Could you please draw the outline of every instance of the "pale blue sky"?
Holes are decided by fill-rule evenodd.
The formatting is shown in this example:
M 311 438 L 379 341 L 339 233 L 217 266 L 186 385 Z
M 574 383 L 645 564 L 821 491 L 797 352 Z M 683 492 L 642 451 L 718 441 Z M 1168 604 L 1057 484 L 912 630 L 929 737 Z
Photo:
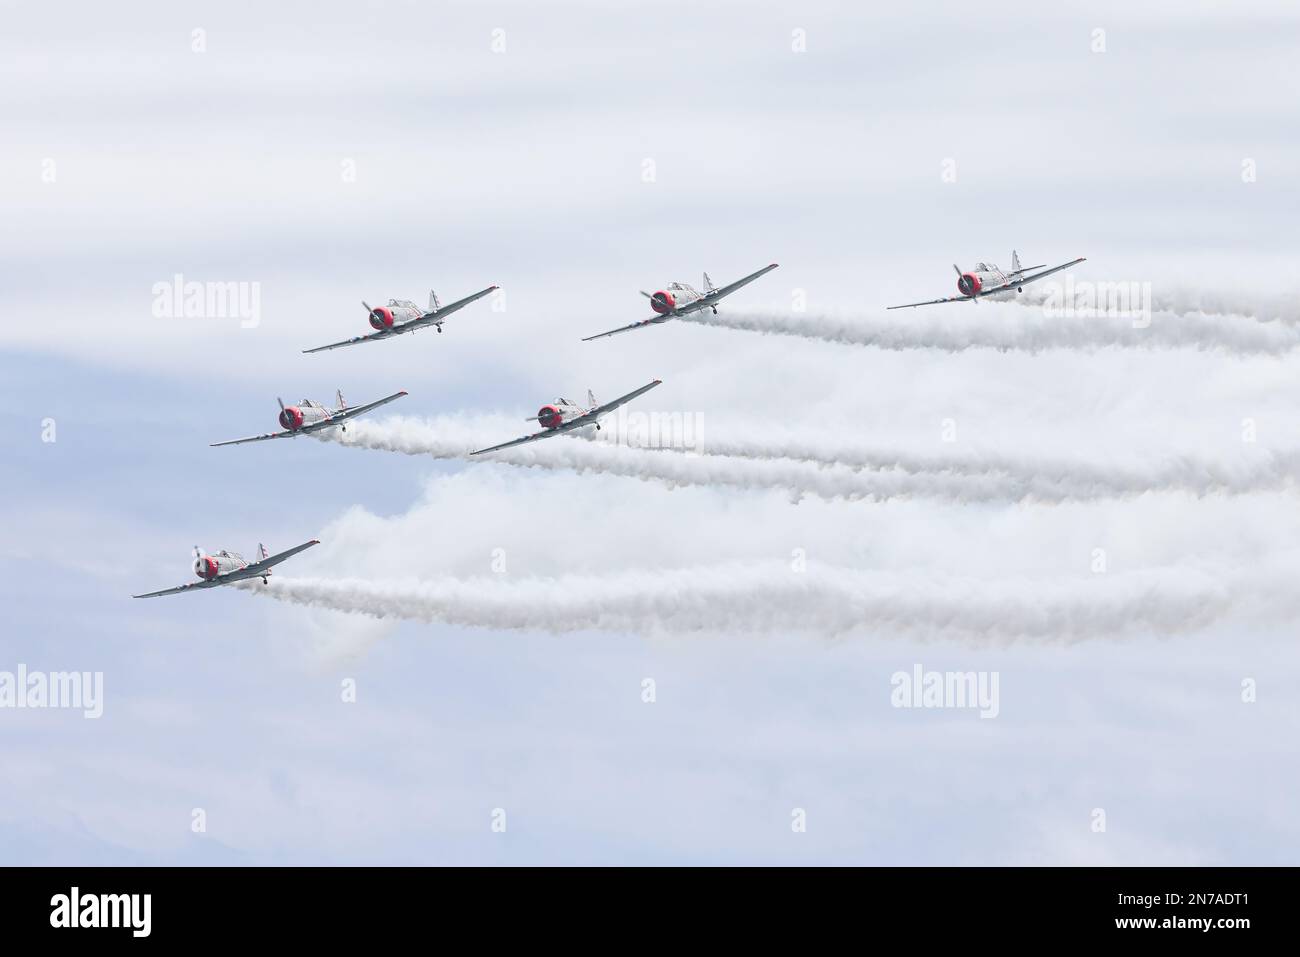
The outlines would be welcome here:
M 506 548 L 513 576 L 688 567 L 741 557 L 784 560 L 792 549 L 930 579 L 987 573 L 1036 593 L 1038 576 L 1085 575 L 1093 547 L 1107 547 L 1113 570 L 1285 566 L 1300 528 L 1292 491 L 1198 499 L 1173 492 L 1066 506 L 791 502 L 789 496 L 439 462 L 302 441 L 222 450 L 207 443 L 275 428 L 275 396 L 366 399 L 406 387 L 403 414 L 498 413 L 520 420 L 553 394 L 613 395 L 662 376 L 653 407 L 701 414 L 710 430 L 770 423 L 847 442 L 929 451 L 950 416 L 970 449 L 1123 463 L 1182 453 L 1237 460 L 1242 418 L 1258 420 L 1262 446 L 1294 449 L 1297 361 L 1189 351 L 1023 354 L 884 353 L 679 324 L 593 344 L 579 337 L 643 316 L 638 289 L 709 273 L 720 284 L 774 260 L 783 267 L 737 296 L 736 307 L 786 308 L 799 288 L 814 308 L 860 311 L 952 291 L 951 262 L 1089 259 L 1090 278 L 1150 281 L 1163 288 L 1287 295 L 1297 290 L 1296 14 L 1266 5 L 1110 4 L 1086 10 L 948 3 L 883 11 L 821 3 L 603 4 L 138 4 L 126 12 L 81 2 L 39 9 L 7 3 L 0 47 L 0 307 L 0 433 L 3 437 L 0 669 L 103 670 L 105 716 L 0 710 L 0 863 L 1295 863 L 1299 655 L 1285 616 L 1235 614 L 1184 636 L 1124 633 L 1073 646 L 987 643 L 878 629 L 831 641 L 820 635 L 529 633 L 371 620 L 280 605 L 228 589 L 135 603 L 130 594 L 187 581 L 190 546 L 279 549 L 318 535 L 325 543 L 282 572 L 374 578 L 488 575 L 492 548 Z M 366 331 L 360 299 L 458 297 L 493 282 L 506 288 L 506 312 L 471 306 L 436 334 L 309 357 L 299 349 Z M 1001 715 L 891 709 L 889 676 L 918 662 L 931 669 L 1000 671 Z M 191 279 L 261 283 L 263 322 L 153 319 L 149 289 L 179 271 Z M 193 807 L 208 811 L 207 834 L 190 833 Z M 1245 677 L 1259 680 L 1259 701 L 1239 701 Z M 807 809 L 808 833 L 790 832 L 794 807 Z M 507 834 L 488 829 L 495 807 L 508 811 Z M 345 678 L 357 680 L 357 704 L 339 701 Z M 1106 29 L 1107 53 L 1089 51 L 1093 29 Z M 57 420 L 57 443 L 40 442 L 44 418 Z M 1089 829 L 1095 807 L 1107 809 L 1107 833 Z M 656 679 L 657 703 L 640 701 L 644 677 Z M 1258 182 L 1241 182 L 1242 159 L 1257 162 Z M 956 159 L 957 183 L 940 181 L 944 159 Z

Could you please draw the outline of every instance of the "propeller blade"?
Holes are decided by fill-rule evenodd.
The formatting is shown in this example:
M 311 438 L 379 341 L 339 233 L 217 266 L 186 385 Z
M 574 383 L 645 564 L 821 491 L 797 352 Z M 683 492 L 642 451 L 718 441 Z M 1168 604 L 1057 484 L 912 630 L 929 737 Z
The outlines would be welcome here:
M 374 310 L 362 299 L 362 305 L 367 311 L 367 315 L 373 314 Z
M 962 270 L 955 264 L 953 264 L 953 268 L 959 277 L 963 275 Z
M 640 294 L 649 299 L 653 299 L 653 296 L 649 293 L 641 289 Z

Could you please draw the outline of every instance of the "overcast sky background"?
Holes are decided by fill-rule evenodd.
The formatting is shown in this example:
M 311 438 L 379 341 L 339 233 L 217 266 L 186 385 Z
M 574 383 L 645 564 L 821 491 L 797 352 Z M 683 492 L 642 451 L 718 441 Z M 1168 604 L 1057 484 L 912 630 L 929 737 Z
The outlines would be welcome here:
M 1296 864 L 1300 660 L 1293 621 L 1262 601 L 1175 636 L 1128 628 L 1083 642 L 991 640 L 890 624 L 831 638 L 815 629 L 524 632 L 367 618 L 285 605 L 230 588 L 142 602 L 129 595 L 189 581 L 189 547 L 278 550 L 316 536 L 324 541 L 280 573 L 379 580 L 492 577 L 493 549 L 505 549 L 507 582 L 791 560 L 903 576 L 925 595 L 977 580 L 1035 598 L 1061 582 L 1093 588 L 1093 549 L 1106 549 L 1108 573 L 1271 583 L 1298 569 L 1295 491 L 1200 496 L 1170 491 L 1060 505 L 909 499 L 845 502 L 397 455 L 306 440 L 211 450 L 208 442 L 275 429 L 275 397 L 368 400 L 404 387 L 403 416 L 495 416 L 517 429 L 555 395 L 611 397 L 662 377 L 638 408 L 699 415 L 709 436 L 769 429 L 855 447 L 1063 459 L 1105 467 L 1193 458 L 1239 466 L 1299 445 L 1300 358 L 1229 356 L 1218 350 L 886 351 L 677 323 L 593 343 L 580 338 L 645 316 L 640 290 L 709 273 L 720 285 L 775 260 L 782 267 L 727 301 L 724 311 L 787 311 L 801 290 L 809 311 L 880 317 L 885 305 L 955 293 L 951 263 L 1088 260 L 1074 275 L 1244 303 L 1295 300 L 1300 14 L 1279 4 L 935 4 L 881 8 L 829 3 L 138 3 L 126 8 L 4 3 L 0 51 L 0 423 L 6 451 L 0 463 L 0 669 L 103 671 L 105 715 L 0 709 L 0 861 L 7 863 L 475 863 Z M 360 300 L 457 298 L 495 282 L 506 290 L 504 312 L 476 303 L 431 333 L 314 356 L 299 350 L 368 331 Z M 1000 716 L 891 708 L 890 674 L 925 668 L 999 672 Z M 261 320 L 154 318 L 151 287 L 175 276 L 261 284 Z M 1024 307 L 981 303 L 944 322 L 1020 321 Z M 807 833 L 791 832 L 792 809 L 807 811 Z M 507 810 L 507 832 L 491 832 L 493 808 Z M 1258 701 L 1242 703 L 1242 680 L 1258 681 Z M 191 832 L 192 809 L 206 811 L 207 833 Z

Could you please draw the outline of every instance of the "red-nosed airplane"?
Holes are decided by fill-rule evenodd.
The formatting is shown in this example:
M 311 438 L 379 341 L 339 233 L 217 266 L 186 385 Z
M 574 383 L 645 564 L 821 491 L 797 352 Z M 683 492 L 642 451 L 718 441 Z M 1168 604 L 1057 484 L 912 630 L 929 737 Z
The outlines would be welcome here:
M 347 420 L 407 395 L 405 390 L 373 402 L 354 407 L 347 407 L 341 391 L 336 392 L 337 408 L 331 409 L 309 399 L 303 399 L 298 405 L 286 407 L 281 399 L 277 399 L 281 409 L 278 420 L 285 430 L 210 444 L 214 447 L 311 434 L 328 428 L 339 427 L 345 431 Z
M 724 287 L 715 287 L 707 274 L 704 274 L 704 293 L 685 283 L 671 282 L 664 288 L 652 294 L 644 291 L 640 293 L 649 299 L 656 316 L 583 339 L 589 341 L 660 323 L 710 307 L 716 315 L 718 301 L 774 269 L 779 265 L 774 263 Z
M 431 289 L 428 311 L 422 310 L 411 300 L 390 299 L 386 306 L 372 308 L 362 300 L 362 305 L 367 310 L 369 324 L 377 331 L 371 334 L 305 350 L 304 353 L 315 353 L 360 343 L 379 340 L 433 326 L 441 334 L 443 323 L 449 315 L 498 289 L 494 284 L 481 291 L 445 306 L 441 305 L 436 294 Z
M 907 308 L 958 301 L 976 301 L 984 297 L 1014 298 L 1014 293 L 1022 292 L 1024 285 L 1086 261 L 1086 257 L 1081 257 L 1060 265 L 1044 269 L 1042 265 L 1029 267 L 1021 267 L 1017 253 L 1013 250 L 1011 271 L 1005 272 L 995 265 L 978 263 L 975 269 L 964 272 L 955 263 L 953 267 L 959 276 L 957 288 L 961 295 L 922 302 L 886 307 L 892 309 Z M 1032 269 L 1042 269 L 1043 271 L 1026 275 Z
M 258 544 L 259 561 L 250 563 L 238 554 L 222 549 L 213 554 L 205 554 L 198 546 L 194 547 L 193 569 L 200 581 L 131 597 L 138 598 L 147 598 L 230 584 L 239 581 L 260 577 L 266 585 L 273 566 L 306 549 L 318 544 L 319 540 L 313 540 L 271 556 L 264 545 Z
M 606 404 L 598 405 L 592 392 L 588 391 L 588 406 L 584 408 L 563 398 L 542 407 L 536 416 L 529 417 L 527 421 L 537 421 L 544 427 L 544 431 L 525 436 L 514 440 L 469 453 L 475 455 L 487 453 L 569 432 L 579 428 L 593 425 L 600 430 L 599 418 L 604 415 L 661 384 L 661 380 L 654 381 Z

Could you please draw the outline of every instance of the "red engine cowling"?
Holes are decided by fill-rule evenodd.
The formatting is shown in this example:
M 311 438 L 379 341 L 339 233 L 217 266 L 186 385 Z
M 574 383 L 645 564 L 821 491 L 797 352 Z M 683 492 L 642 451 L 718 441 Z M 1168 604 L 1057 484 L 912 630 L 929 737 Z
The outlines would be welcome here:
M 676 304 L 674 298 L 669 292 L 660 290 L 654 293 L 651 297 L 651 304 L 653 310 L 662 315 L 669 313 L 674 309 Z
M 290 431 L 295 431 L 302 427 L 304 420 L 303 412 L 297 407 L 290 406 L 283 409 L 279 416 L 279 421 L 283 428 Z
M 200 556 L 195 559 L 194 568 L 195 574 L 199 577 L 206 580 L 210 580 L 216 577 L 219 571 L 217 563 L 213 558 L 206 556 Z
M 975 296 L 981 291 L 982 285 L 979 277 L 972 273 L 965 273 L 960 276 L 957 286 L 958 290 L 962 295 L 969 296 Z
M 392 327 L 394 323 L 394 318 L 390 309 L 383 307 L 379 307 L 372 310 L 369 317 L 369 322 L 372 327 L 377 330 L 381 330 Z
M 543 407 L 539 410 L 537 418 L 539 422 L 544 428 L 553 429 L 559 427 L 563 422 L 563 418 L 559 410 L 552 406 L 548 405 Z

